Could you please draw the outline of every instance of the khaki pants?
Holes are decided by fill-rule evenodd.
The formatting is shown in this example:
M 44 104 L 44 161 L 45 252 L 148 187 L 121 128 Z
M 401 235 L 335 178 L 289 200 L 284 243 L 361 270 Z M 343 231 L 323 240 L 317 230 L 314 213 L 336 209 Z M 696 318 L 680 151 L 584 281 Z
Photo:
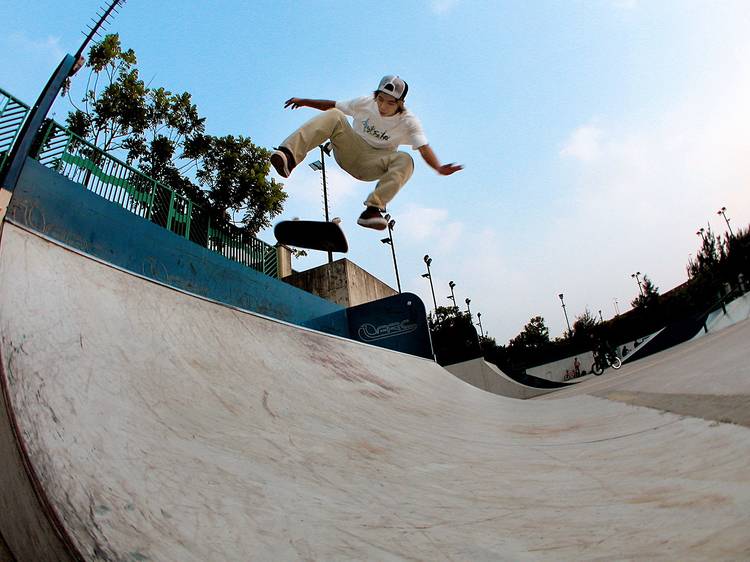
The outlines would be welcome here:
M 339 110 L 334 108 L 323 112 L 306 123 L 284 140 L 282 145 L 291 151 L 297 164 L 302 162 L 309 151 L 330 139 L 333 147 L 334 156 L 339 166 L 358 180 L 379 182 L 367 198 L 364 205 L 376 207 L 383 210 L 413 174 L 414 164 L 410 155 L 404 152 L 374 148 L 353 130 L 345 114 Z

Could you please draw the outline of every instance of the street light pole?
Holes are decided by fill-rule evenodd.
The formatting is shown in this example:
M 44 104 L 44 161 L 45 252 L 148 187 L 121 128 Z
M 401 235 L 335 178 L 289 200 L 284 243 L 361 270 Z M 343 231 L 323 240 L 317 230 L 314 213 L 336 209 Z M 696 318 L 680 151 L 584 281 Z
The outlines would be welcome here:
M 458 307 L 456 305 L 454 290 L 454 288 L 456 285 L 453 281 L 449 281 L 449 286 L 451 290 L 451 295 L 446 298 L 448 298 L 453 301 L 453 305 L 454 310 L 458 311 Z
M 636 279 L 639 289 L 640 294 L 643 298 L 644 296 L 641 280 L 640 281 L 639 275 L 642 273 L 638 271 L 637 273 L 631 274 L 631 278 L 632 278 Z
M 319 145 L 320 150 L 322 167 L 323 189 L 324 203 L 324 207 L 325 221 L 328 222 L 329 220 L 328 193 L 327 195 L 327 181 L 326 177 L 325 160 L 326 151 L 324 145 Z
M 469 321 L 472 326 L 473 329 L 474 325 L 472 320 L 471 319 L 471 312 L 470 305 L 471 299 L 466 297 L 465 302 L 467 306 L 467 312 Z M 477 341 L 480 349 L 481 349 L 482 343 L 481 339 L 479 335 L 480 334 L 476 334 L 476 330 L 474 329 L 474 332 L 477 336 Z
M 566 323 L 568 330 L 568 334 L 572 336 L 572 331 L 570 326 L 565 304 L 564 301 L 564 294 L 560 293 L 558 296 L 561 301 L 562 307 L 566 321 Z
M 730 233 L 730 237 L 733 237 L 733 232 L 730 225 L 730 220 L 726 215 L 726 207 L 723 206 L 718 212 L 717 214 L 722 215 L 726 223 Z
M 381 242 L 385 244 L 389 244 L 391 247 L 397 283 L 398 289 L 399 294 L 401 294 L 401 289 L 400 280 L 397 263 L 393 238 L 392 233 L 396 221 L 387 213 L 384 218 L 387 220 L 388 234 L 389 234 L 388 238 L 381 239 Z
M 481 312 L 478 312 L 477 315 L 478 319 L 478 323 L 479 325 L 482 338 L 484 338 L 484 334 L 482 325 L 481 320 Z
M 329 142 L 319 145 L 321 159 L 308 165 L 314 170 L 322 171 L 323 196 L 324 200 L 324 211 L 325 221 L 329 223 L 329 213 L 327 189 L 327 182 L 325 166 L 325 156 L 331 154 L 331 143 Z M 333 260 L 331 251 L 328 251 L 328 264 L 332 263 Z
M 437 314 L 436 309 L 437 311 L 437 306 L 433 283 L 430 270 L 430 266 L 432 262 L 432 258 L 428 255 L 425 255 L 423 259 L 426 265 L 427 269 L 427 273 L 422 275 L 423 278 L 427 278 L 429 280 L 430 284 L 433 301 L 435 314 Z

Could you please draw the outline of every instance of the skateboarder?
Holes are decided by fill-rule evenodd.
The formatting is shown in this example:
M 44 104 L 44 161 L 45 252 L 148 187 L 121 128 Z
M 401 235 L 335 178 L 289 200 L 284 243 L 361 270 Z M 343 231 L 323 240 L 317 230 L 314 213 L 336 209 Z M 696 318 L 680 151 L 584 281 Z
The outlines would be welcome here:
M 296 165 L 304 159 L 310 150 L 330 139 L 337 163 L 352 176 L 363 181 L 379 181 L 364 203 L 366 208 L 357 221 L 361 226 L 383 231 L 388 225 L 382 214 L 389 203 L 413 174 L 414 164 L 410 155 L 396 149 L 404 143 L 418 151 L 427 164 L 442 175 L 451 175 L 463 167 L 453 163 L 442 165 L 428 143 L 419 121 L 403 104 L 409 88 L 407 83 L 397 76 L 389 75 L 382 79 L 373 94 L 347 101 L 318 100 L 292 97 L 285 102 L 285 108 L 310 107 L 324 112 L 306 123 L 281 143 L 271 156 L 271 163 L 282 178 L 287 178 Z M 346 117 L 353 116 L 353 128 Z

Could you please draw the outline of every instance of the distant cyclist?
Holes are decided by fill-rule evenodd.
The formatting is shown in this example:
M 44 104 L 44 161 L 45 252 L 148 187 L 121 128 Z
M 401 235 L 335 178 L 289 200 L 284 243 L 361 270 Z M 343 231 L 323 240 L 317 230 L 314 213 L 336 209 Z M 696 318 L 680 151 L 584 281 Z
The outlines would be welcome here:
M 621 362 L 614 349 L 606 338 L 598 338 L 593 334 L 591 334 L 592 350 L 594 357 L 594 362 L 592 366 L 592 371 L 597 375 L 602 373 L 604 369 L 610 366 L 616 369 L 620 369 Z

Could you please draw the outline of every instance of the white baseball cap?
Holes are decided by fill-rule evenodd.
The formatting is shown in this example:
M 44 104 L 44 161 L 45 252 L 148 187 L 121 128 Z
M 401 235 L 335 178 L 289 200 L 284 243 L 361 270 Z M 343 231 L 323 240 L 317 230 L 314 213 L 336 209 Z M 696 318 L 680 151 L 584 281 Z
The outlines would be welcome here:
M 408 89 L 408 84 L 398 76 L 392 75 L 387 75 L 382 78 L 376 91 L 385 93 L 394 97 L 398 100 L 402 100 L 405 99 Z

